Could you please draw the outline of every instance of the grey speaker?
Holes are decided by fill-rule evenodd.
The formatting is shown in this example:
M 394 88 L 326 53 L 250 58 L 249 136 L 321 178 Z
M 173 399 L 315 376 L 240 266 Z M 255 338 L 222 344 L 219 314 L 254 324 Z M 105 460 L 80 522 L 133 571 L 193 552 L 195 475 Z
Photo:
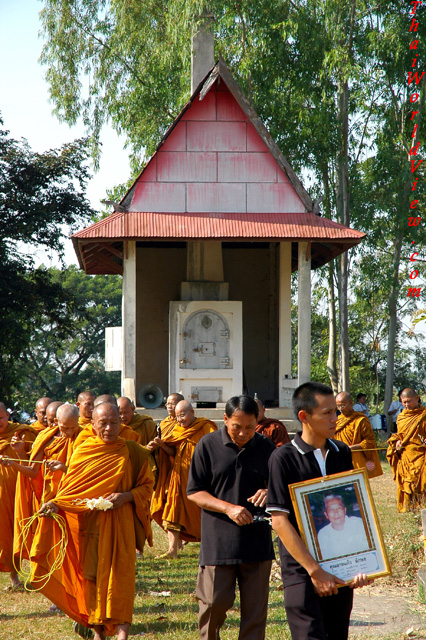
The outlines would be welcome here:
M 160 387 L 154 384 L 147 384 L 139 389 L 137 396 L 138 405 L 149 409 L 153 409 L 158 407 L 162 404 L 164 395 Z

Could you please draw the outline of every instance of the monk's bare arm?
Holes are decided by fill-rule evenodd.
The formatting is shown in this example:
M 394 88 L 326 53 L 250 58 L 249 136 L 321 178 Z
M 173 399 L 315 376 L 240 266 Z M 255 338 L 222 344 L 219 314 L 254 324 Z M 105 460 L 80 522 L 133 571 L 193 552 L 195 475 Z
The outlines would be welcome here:
M 215 497 L 206 491 L 198 491 L 198 492 L 188 495 L 188 499 L 196 504 L 201 508 L 227 515 L 232 521 L 241 526 L 251 523 L 253 520 L 253 516 L 246 508 L 239 505 L 235 505 L 219 499 Z
M 23 464 L 19 462 L 19 460 L 14 461 L 10 460 L 2 460 L 2 457 L 0 457 L 0 463 L 4 466 L 9 466 L 18 471 L 24 475 L 32 479 L 36 477 L 39 471 L 41 465 L 32 463 L 28 464 Z M 43 453 L 41 450 L 32 460 L 38 462 L 43 459 Z

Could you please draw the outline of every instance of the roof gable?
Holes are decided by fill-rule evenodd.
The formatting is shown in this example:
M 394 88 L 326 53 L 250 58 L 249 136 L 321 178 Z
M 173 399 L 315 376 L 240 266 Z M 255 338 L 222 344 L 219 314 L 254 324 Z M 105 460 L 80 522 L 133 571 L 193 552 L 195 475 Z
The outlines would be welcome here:
M 166 133 L 157 150 L 122 201 L 121 206 L 126 211 L 138 211 L 184 213 L 200 212 L 221 213 L 304 213 L 312 211 L 312 201 L 269 133 L 242 93 L 222 59 L 220 59 L 196 90 L 188 103 Z

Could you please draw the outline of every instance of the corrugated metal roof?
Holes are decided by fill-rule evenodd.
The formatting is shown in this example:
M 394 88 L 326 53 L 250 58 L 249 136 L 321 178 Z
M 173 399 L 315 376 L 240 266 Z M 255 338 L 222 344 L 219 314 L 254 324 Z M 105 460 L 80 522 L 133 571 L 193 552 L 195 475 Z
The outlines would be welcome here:
M 76 241 L 86 240 L 169 240 L 176 239 L 185 240 L 218 239 L 227 240 L 231 239 L 270 240 L 293 240 L 304 239 L 308 240 L 349 241 L 351 246 L 359 242 L 365 234 L 311 213 L 273 213 L 269 214 L 261 213 L 186 213 L 182 214 L 150 212 L 117 212 L 104 219 L 78 232 L 72 236 Z

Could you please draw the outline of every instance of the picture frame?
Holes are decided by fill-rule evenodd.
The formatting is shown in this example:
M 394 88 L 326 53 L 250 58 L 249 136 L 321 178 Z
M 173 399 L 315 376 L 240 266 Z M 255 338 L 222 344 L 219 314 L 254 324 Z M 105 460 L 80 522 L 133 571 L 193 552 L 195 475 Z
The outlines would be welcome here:
M 364 573 L 371 579 L 391 575 L 391 570 L 366 470 L 358 469 L 288 485 L 300 533 L 310 553 L 323 569 L 349 583 L 357 574 Z

